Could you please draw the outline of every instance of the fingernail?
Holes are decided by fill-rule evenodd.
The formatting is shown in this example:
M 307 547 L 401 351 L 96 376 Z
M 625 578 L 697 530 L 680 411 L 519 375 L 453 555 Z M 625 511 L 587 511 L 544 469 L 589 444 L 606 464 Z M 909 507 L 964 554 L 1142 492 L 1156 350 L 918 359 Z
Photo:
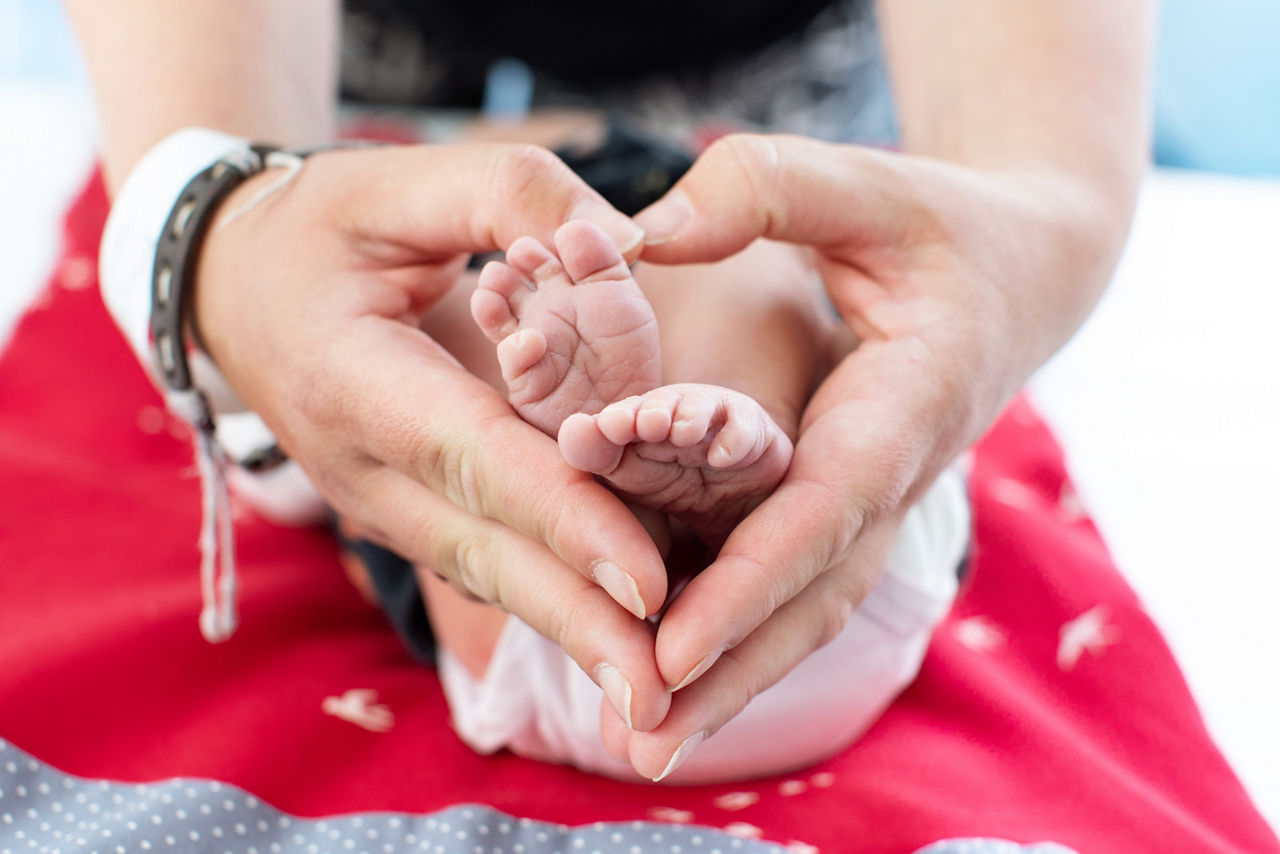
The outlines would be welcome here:
M 634 578 L 609 561 L 599 561 L 593 567 L 592 574 L 595 581 L 619 604 L 640 619 L 645 619 L 645 607 Z
M 674 190 L 662 199 L 649 207 L 634 218 L 635 224 L 644 230 L 646 246 L 655 246 L 669 241 L 675 238 L 689 220 L 693 212 L 691 204 L 686 194 L 680 190 Z
M 616 667 L 604 662 L 595 669 L 596 680 L 608 698 L 614 709 L 625 722 L 628 728 L 632 728 L 631 708 L 632 690 L 631 685 Z
M 708 454 L 708 464 L 715 468 L 720 468 L 729 465 L 732 460 L 732 456 L 728 447 L 723 444 L 716 444 Z
M 680 690 L 690 684 L 702 675 L 715 663 L 725 650 L 721 648 L 714 651 L 705 657 L 679 684 L 670 689 L 674 692 Z
M 570 220 L 584 220 L 599 226 L 614 242 L 620 253 L 625 255 L 641 244 L 645 237 L 645 232 L 628 218 L 598 199 L 589 198 L 583 200 L 576 205 L 570 216 Z
M 700 744 L 704 741 L 708 734 L 706 731 L 700 731 L 690 736 L 683 741 L 673 754 L 667 765 L 661 774 L 653 778 L 653 782 L 659 782 L 666 778 L 688 759 Z

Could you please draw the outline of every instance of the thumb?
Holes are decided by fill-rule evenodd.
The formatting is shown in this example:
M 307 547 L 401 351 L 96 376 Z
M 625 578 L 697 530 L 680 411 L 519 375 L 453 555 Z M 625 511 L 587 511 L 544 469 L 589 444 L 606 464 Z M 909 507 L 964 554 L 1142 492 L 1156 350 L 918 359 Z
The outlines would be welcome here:
M 796 136 L 735 134 L 721 138 L 704 152 L 685 176 L 662 198 L 633 218 L 646 233 L 643 259 L 659 263 L 706 262 L 728 257 L 760 237 L 821 248 L 882 241 L 901 232 L 900 213 L 910 188 L 900 155 L 857 146 L 827 143 Z
M 451 146 L 413 146 L 346 153 L 360 158 L 358 187 L 348 192 L 352 214 L 363 233 L 440 257 L 505 249 L 520 236 L 530 235 L 550 246 L 555 229 L 571 219 L 591 220 L 609 235 L 629 262 L 636 260 L 644 234 L 631 220 L 610 205 L 549 150 L 531 145 L 477 143 Z

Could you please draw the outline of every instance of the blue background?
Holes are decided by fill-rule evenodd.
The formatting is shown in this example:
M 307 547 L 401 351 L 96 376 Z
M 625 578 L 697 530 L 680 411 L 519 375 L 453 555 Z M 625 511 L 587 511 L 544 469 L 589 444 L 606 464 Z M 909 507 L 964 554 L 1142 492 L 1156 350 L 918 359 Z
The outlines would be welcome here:
M 1159 30 L 1155 90 L 1155 161 L 1161 165 L 1249 175 L 1280 176 L 1280 0 L 1163 0 Z M 60 87 L 85 88 L 83 73 L 73 37 L 69 34 L 61 4 L 55 0 L 0 0 L 0 83 L 25 78 Z

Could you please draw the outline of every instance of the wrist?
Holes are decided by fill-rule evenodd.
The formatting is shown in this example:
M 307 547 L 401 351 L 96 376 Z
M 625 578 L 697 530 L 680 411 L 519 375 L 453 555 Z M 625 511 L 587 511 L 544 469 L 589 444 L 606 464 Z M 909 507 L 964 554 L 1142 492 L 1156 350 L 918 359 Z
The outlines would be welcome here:
M 1015 381 L 1019 386 L 1079 329 L 1098 302 L 1111 279 L 1126 238 L 1132 211 L 1127 201 L 1072 172 L 1044 165 L 977 172 L 988 200 L 981 217 L 971 225 L 998 263 L 986 274 L 998 283 L 1011 325 L 1010 338 L 1022 341 L 1021 353 L 1006 353 L 1002 358 L 1018 360 Z
M 224 220 L 225 203 L 241 197 L 246 184 L 252 185 L 263 162 L 247 140 L 200 128 L 187 128 L 166 137 L 140 160 L 119 191 L 104 233 L 100 262 L 103 300 L 144 370 L 175 413 L 197 426 L 212 414 L 242 413 L 245 408 L 214 365 L 199 349 L 189 349 L 191 293 L 183 294 L 193 275 L 202 240 L 211 236 L 213 229 L 203 228 Z M 274 445 L 274 437 L 254 414 L 239 415 L 230 448 L 234 460 L 257 458 L 259 449 Z M 191 206 L 207 195 L 212 175 L 226 175 L 230 170 L 249 177 L 219 202 L 205 198 L 201 211 Z M 162 287 L 158 274 L 163 269 L 170 275 Z M 231 164 L 227 169 L 213 170 L 220 163 Z M 186 240 L 174 238 L 179 231 Z M 174 371 L 179 360 L 183 370 Z
M 105 227 L 100 258 L 100 279 L 104 303 L 141 364 L 155 383 L 160 375 L 150 347 L 150 322 L 152 275 L 160 237 L 175 201 L 192 178 L 220 159 L 248 151 L 249 143 L 243 139 L 200 128 L 185 128 L 157 143 L 137 164 L 117 194 Z
M 1127 237 L 1136 202 L 1138 177 L 1120 187 L 1104 186 L 1101 182 L 1068 170 L 1044 166 L 1037 168 L 1006 169 L 993 174 L 1020 199 L 1020 208 L 1032 216 L 1029 224 L 1037 225 L 1062 246 L 1077 273 L 1101 291 L 1108 281 Z
M 225 352 L 222 337 L 229 325 L 235 325 L 236 305 L 227 290 L 208 283 L 210 269 L 220 267 L 212 259 L 225 252 L 236 253 L 235 241 L 238 231 L 225 228 L 232 220 L 251 213 L 260 201 L 281 185 L 287 174 L 287 167 L 270 167 L 247 177 L 210 211 L 211 224 L 203 239 L 191 274 L 186 315 L 186 328 L 191 340 L 215 365 L 221 362 L 214 354 Z

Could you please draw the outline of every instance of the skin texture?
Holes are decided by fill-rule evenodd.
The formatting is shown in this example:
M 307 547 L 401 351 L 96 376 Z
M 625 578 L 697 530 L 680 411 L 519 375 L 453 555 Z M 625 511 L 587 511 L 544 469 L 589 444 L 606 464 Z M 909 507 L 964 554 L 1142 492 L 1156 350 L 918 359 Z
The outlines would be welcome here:
M 108 186 L 112 190 L 123 181 L 136 161 L 157 141 L 180 127 L 195 125 L 287 146 L 313 145 L 334 139 L 336 130 L 339 6 L 337 0 L 235 0 L 177 5 L 160 0 L 135 0 L 106 4 L 88 0 L 65 0 L 92 78 L 102 125 L 103 160 Z
M 463 253 L 502 248 L 526 233 L 548 244 L 557 226 L 574 217 L 592 218 L 635 260 L 639 235 L 543 150 L 519 146 L 345 152 L 312 158 L 295 183 L 208 240 L 197 282 L 194 322 L 234 388 L 259 411 L 336 507 L 381 541 L 487 601 L 498 603 L 561 644 L 588 674 L 605 662 L 620 668 L 633 687 L 633 732 L 605 706 L 606 743 L 647 777 L 661 776 L 680 746 L 714 731 L 840 628 L 874 581 L 905 507 L 961 448 L 977 437 L 1023 380 L 1075 331 L 1102 291 L 1123 242 L 1144 160 L 1150 4 L 1101 0 L 953 0 L 949 3 L 883 2 L 880 8 L 906 152 L 898 155 L 781 137 L 731 137 L 710 148 L 670 195 L 636 220 L 649 231 L 646 261 L 680 263 L 725 257 L 761 235 L 814 247 L 832 300 L 862 344 L 830 374 L 806 408 L 791 469 L 781 486 L 731 534 L 718 560 L 675 601 L 656 638 L 592 580 L 596 560 L 613 560 L 633 579 L 645 613 L 660 607 L 667 586 L 661 559 L 639 525 L 607 491 L 563 462 L 552 440 L 520 421 L 500 395 L 461 369 L 417 324 L 460 272 Z M 337 4 L 295 0 L 232 0 L 219 4 L 68 0 L 100 99 L 108 181 L 116 186 L 146 149 L 171 130 L 194 124 L 288 145 L 321 143 L 333 136 Z M 228 207 L 260 186 L 266 175 L 244 185 Z
M 670 697 L 654 665 L 652 631 L 632 614 L 657 611 L 666 595 L 666 570 L 649 536 L 618 499 L 561 458 L 554 441 L 518 418 L 502 396 L 472 376 L 419 329 L 421 319 L 459 277 L 467 254 L 503 248 L 525 233 L 546 241 L 568 219 L 585 218 L 601 226 L 634 261 L 642 234 L 544 149 L 525 145 L 478 145 L 335 152 L 310 157 L 297 180 L 224 228 L 216 224 L 202 250 L 191 319 L 207 349 L 243 400 L 259 412 L 337 510 L 379 542 L 440 573 L 465 591 L 514 613 L 562 645 L 588 674 L 610 663 L 634 685 L 633 723 L 644 728 L 662 720 Z M 108 181 L 115 187 L 157 139 L 185 125 L 199 125 L 289 145 L 317 145 L 333 138 L 338 4 L 288 0 L 187 5 L 136 0 L 127 4 L 68 3 L 99 95 Z M 226 202 L 234 211 L 276 177 L 270 171 L 245 183 Z M 602 560 L 617 565 L 611 588 L 625 608 L 595 582 Z
M 662 561 L 649 537 L 623 504 L 586 474 L 568 467 L 553 440 L 519 418 L 501 395 L 466 370 L 418 328 L 423 316 L 459 277 L 467 252 L 510 243 L 516 236 L 499 225 L 541 219 L 548 234 L 584 203 L 602 204 L 555 159 L 541 149 L 480 145 L 461 148 L 409 148 L 316 155 L 290 186 L 224 227 L 202 251 L 195 298 L 197 323 L 207 350 L 248 405 L 260 413 L 335 508 L 375 539 L 422 566 L 430 567 L 470 594 L 517 614 L 562 645 L 588 673 L 609 662 L 637 688 L 633 718 L 641 727 L 661 721 L 668 696 L 655 668 L 651 632 L 622 606 L 657 609 L 666 591 Z M 613 587 L 623 606 L 593 581 L 606 560 L 636 581 Z M 288 271 L 288 275 L 263 276 L 263 269 Z
M 789 462 L 792 442 L 754 398 L 731 388 L 685 382 L 662 385 L 664 375 L 678 379 L 692 374 L 687 364 L 662 364 L 655 309 L 610 239 L 591 224 L 572 222 L 557 230 L 554 249 L 523 237 L 506 252 L 506 262 L 492 261 L 483 270 L 471 300 L 472 317 L 494 345 L 512 406 L 528 422 L 557 439 L 563 458 L 577 469 L 600 475 L 605 483 L 632 504 L 676 517 L 714 545 L 777 486 Z M 734 270 L 742 263 L 719 267 L 717 277 L 701 276 L 702 268 L 684 267 L 689 287 L 718 290 L 725 303 L 759 288 L 794 289 L 796 276 L 763 281 L 755 271 Z M 783 338 L 773 312 L 762 312 L 742 326 L 726 325 L 724 312 L 709 317 L 698 335 L 704 349 L 721 352 L 721 341 L 739 336 L 755 340 Z M 743 371 L 740 387 L 750 393 L 759 387 L 767 398 L 804 396 L 803 382 L 789 388 L 785 380 L 797 372 L 787 363 L 803 356 L 803 347 L 787 350 L 779 365 L 767 362 Z M 676 297 L 676 312 L 689 306 L 679 295 L 659 293 L 654 296 Z M 766 244 L 776 253 L 795 254 L 777 244 Z
M 734 531 L 714 564 L 690 583 L 665 616 L 657 638 L 658 664 L 669 685 L 682 686 L 663 725 L 648 733 L 626 732 L 605 709 L 606 744 L 647 776 L 661 775 L 681 744 L 717 729 L 812 650 L 832 638 L 874 582 L 904 510 L 951 458 L 978 437 L 1024 380 L 1075 331 L 1102 292 L 1126 234 L 1147 150 L 1145 89 L 1151 10 L 1146 4 L 979 2 L 880 4 L 907 154 L 895 154 L 784 137 L 732 136 L 712 147 L 669 195 L 636 219 L 649 232 L 645 260 L 673 264 L 723 257 L 759 236 L 812 245 L 832 301 L 862 343 L 824 382 L 806 408 L 791 469 L 777 491 Z

